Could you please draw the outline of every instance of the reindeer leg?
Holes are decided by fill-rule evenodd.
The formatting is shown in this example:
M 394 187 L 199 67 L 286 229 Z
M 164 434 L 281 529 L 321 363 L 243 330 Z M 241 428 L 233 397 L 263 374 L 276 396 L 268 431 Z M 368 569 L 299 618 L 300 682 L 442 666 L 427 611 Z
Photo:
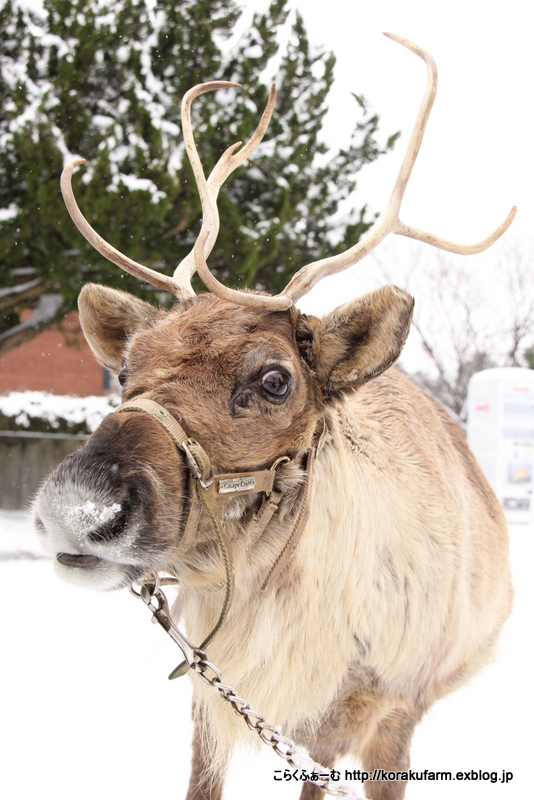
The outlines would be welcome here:
M 223 783 L 222 779 L 213 779 L 207 778 L 206 762 L 204 749 L 202 748 L 200 732 L 198 723 L 194 725 L 192 765 L 190 781 L 188 791 L 186 796 L 186 800 L 221 800 L 222 794 Z
M 375 769 L 383 769 L 389 771 L 408 771 L 410 763 L 409 759 L 411 740 L 415 726 L 419 720 L 419 716 L 415 717 L 410 715 L 402 709 L 396 709 L 383 718 L 377 725 L 375 731 L 360 751 L 360 755 L 364 770 L 370 773 Z M 364 785 L 365 793 L 368 800 L 403 800 L 405 793 L 406 781 L 366 781 Z

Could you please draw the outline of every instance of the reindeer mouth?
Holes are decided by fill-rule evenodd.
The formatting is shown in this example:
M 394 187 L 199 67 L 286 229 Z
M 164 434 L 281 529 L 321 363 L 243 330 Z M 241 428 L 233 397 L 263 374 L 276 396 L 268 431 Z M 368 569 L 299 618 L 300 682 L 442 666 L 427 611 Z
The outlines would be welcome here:
M 62 552 L 57 554 L 56 558 L 59 563 L 67 567 L 88 568 L 94 567 L 102 563 L 103 559 L 93 555 L 72 554 Z
M 146 565 L 129 565 L 116 563 L 92 554 L 81 554 L 65 552 L 60 552 L 55 554 L 55 565 L 61 578 L 74 585 L 106 591 L 110 591 L 129 586 L 134 582 L 138 582 L 141 577 L 146 571 Z

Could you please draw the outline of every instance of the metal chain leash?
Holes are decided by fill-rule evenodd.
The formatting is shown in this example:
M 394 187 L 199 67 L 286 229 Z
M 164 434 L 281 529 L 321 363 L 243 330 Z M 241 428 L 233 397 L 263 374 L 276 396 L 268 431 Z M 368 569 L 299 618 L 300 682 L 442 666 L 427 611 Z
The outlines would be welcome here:
M 180 648 L 188 665 L 204 683 L 214 688 L 223 700 L 229 703 L 236 714 L 243 719 L 249 729 L 257 734 L 264 743 L 272 748 L 275 753 L 300 773 L 299 778 L 314 784 L 324 793 L 334 797 L 342 797 L 351 800 L 365 800 L 365 796 L 344 782 L 332 777 L 335 772 L 314 762 L 306 752 L 290 739 L 282 735 L 278 727 L 269 724 L 261 714 L 253 710 L 248 702 L 237 695 L 233 688 L 223 683 L 220 671 L 209 661 L 205 652 L 191 644 L 172 621 L 167 599 L 161 588 L 161 583 L 174 582 L 165 580 L 142 585 L 139 592 L 132 587 L 131 593 L 142 599 L 153 613 L 152 622 L 158 622 Z

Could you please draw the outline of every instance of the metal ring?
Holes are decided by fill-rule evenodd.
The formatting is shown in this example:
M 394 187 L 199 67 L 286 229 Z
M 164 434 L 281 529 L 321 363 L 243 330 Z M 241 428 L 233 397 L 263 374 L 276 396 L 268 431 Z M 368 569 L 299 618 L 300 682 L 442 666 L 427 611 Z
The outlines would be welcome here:
M 275 460 L 275 461 L 271 466 L 269 471 L 273 471 L 277 469 L 277 467 L 282 463 L 289 462 L 292 460 L 287 456 L 282 456 Z

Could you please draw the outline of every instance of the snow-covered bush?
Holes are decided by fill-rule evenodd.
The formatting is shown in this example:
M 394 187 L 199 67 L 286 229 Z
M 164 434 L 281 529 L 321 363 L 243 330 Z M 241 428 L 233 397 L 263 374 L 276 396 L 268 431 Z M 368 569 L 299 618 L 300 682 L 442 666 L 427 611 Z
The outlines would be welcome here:
M 13 430 L 59 433 L 92 433 L 99 425 L 105 416 L 116 409 L 120 403 L 120 398 L 116 395 L 80 397 L 54 395 L 46 392 L 27 391 L 23 392 L 11 392 L 0 396 L 0 430 Z

